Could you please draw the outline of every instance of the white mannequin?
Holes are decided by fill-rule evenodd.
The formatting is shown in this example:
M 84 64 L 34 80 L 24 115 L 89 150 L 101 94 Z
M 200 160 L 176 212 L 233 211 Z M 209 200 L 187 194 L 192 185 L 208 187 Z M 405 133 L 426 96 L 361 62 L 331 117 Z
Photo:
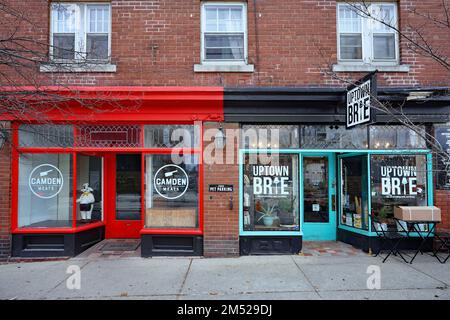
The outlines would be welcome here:
M 80 207 L 81 219 L 84 220 L 90 220 L 93 209 L 93 204 L 95 203 L 95 199 L 92 193 L 93 189 L 89 187 L 89 183 L 84 183 L 81 189 L 82 193 L 80 197 L 80 198 L 75 202 L 80 203 Z

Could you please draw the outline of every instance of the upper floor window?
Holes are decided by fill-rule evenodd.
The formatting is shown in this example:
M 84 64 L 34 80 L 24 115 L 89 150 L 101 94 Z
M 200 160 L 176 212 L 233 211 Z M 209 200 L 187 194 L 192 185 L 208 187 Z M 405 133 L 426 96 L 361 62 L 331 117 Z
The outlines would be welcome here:
M 356 3 L 352 4 L 339 4 L 337 8 L 338 12 L 338 49 L 339 59 L 342 63 L 347 61 L 352 62 L 358 61 L 366 63 L 379 63 L 388 62 L 390 63 L 398 61 L 398 36 L 395 30 L 398 25 L 397 8 L 395 3 L 369 3 L 359 4 Z
M 238 61 L 242 62 L 246 60 L 246 15 L 245 4 L 241 3 L 205 3 L 202 7 L 202 61 Z
M 56 60 L 107 60 L 110 55 L 110 32 L 111 28 L 110 9 L 110 4 L 80 3 L 53 3 L 51 7 L 51 33 L 50 37 L 51 47 L 51 59 Z

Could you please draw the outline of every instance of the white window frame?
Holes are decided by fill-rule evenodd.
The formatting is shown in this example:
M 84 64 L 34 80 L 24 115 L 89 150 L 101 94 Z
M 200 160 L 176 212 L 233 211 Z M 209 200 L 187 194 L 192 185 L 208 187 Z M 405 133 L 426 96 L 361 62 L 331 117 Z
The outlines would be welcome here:
M 229 66 L 232 65 L 247 65 L 248 61 L 248 40 L 247 17 L 247 4 L 244 2 L 213 2 L 207 1 L 201 3 L 201 39 L 200 43 L 201 53 L 201 63 L 204 65 Z M 206 23 L 206 6 L 220 6 L 224 7 L 235 6 L 242 6 L 242 12 L 244 40 L 244 60 L 228 60 L 222 59 L 218 60 L 214 59 L 205 59 L 205 51 L 204 42 Z
M 374 59 L 373 36 L 373 31 L 370 26 L 374 21 L 370 18 L 361 17 L 362 21 L 362 59 L 343 59 L 340 57 L 341 53 L 340 46 L 340 37 L 341 33 L 339 27 L 339 9 L 343 6 L 349 6 L 345 3 L 337 3 L 336 17 L 337 51 L 338 63 L 341 65 L 349 65 L 353 66 L 358 65 L 366 65 L 368 64 L 380 66 L 398 66 L 400 62 L 399 52 L 400 54 L 399 45 L 399 39 L 398 32 L 394 31 L 393 33 L 395 38 L 395 59 Z M 368 10 L 371 10 L 371 5 L 387 5 L 393 7 L 394 19 L 395 23 L 394 27 L 398 29 L 398 7 L 397 3 L 389 2 L 377 2 L 372 2 L 364 3 L 368 6 Z M 358 2 L 354 3 L 358 5 Z
M 70 63 L 79 62 L 94 63 L 109 62 L 111 57 L 111 40 L 112 16 L 111 3 L 107 2 L 55 2 L 50 4 L 50 47 L 49 54 L 51 62 L 60 63 Z M 75 53 L 74 52 L 75 59 L 59 59 L 53 57 L 53 37 L 54 31 L 53 10 L 52 6 L 55 5 L 74 5 L 78 7 L 75 18 L 75 42 L 74 47 Z M 86 59 L 87 55 L 86 50 L 87 46 L 88 26 L 88 7 L 91 6 L 100 6 L 98 5 L 109 6 L 109 17 L 108 40 L 108 57 L 105 59 Z M 88 33 L 92 35 L 97 33 Z M 81 19 L 81 15 L 83 15 L 83 19 Z M 45 72 L 47 70 L 40 70 Z

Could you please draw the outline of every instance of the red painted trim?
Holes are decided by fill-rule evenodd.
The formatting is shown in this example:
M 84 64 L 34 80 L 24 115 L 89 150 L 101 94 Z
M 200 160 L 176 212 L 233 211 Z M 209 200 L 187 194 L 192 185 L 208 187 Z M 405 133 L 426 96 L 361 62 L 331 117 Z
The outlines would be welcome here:
M 98 152 L 105 153 L 109 152 L 118 153 L 145 153 L 166 154 L 170 154 L 173 152 L 180 154 L 186 153 L 185 154 L 201 153 L 201 149 L 197 148 L 193 149 L 173 148 L 174 149 L 158 148 L 97 148 L 75 147 L 71 148 L 51 147 L 50 148 L 44 147 L 22 147 L 17 149 L 21 153 L 67 153 L 78 152 L 91 153 Z
M 12 138 L 11 153 L 12 159 L 11 172 L 11 202 L 12 200 L 11 207 L 11 231 L 18 228 L 18 204 L 19 182 L 19 153 L 17 150 L 17 146 L 19 145 L 18 130 L 18 123 L 12 123 Z
M 146 209 L 145 205 L 146 185 L 145 181 L 146 177 L 145 162 L 145 154 L 141 154 L 141 229 L 145 227 L 145 223 Z
M 104 222 L 99 221 L 99 222 L 92 223 L 81 226 L 74 228 L 69 227 L 65 228 L 17 228 L 13 230 L 12 231 L 13 234 L 40 234 L 59 233 L 63 233 L 67 234 L 76 233 L 96 228 L 101 226 L 105 226 Z
M 72 162 L 73 160 L 72 167 L 72 172 L 73 170 L 72 177 L 72 198 L 73 196 L 72 203 L 72 227 L 75 228 L 77 227 L 76 221 L 77 211 L 77 201 L 76 203 L 77 197 L 77 154 L 73 152 L 72 157 Z
M 200 141 L 200 147 L 202 151 L 200 154 L 199 159 L 199 191 L 198 189 L 199 197 L 199 228 L 202 234 L 203 234 L 204 230 L 204 210 L 203 206 L 204 192 L 204 174 L 203 157 L 204 153 L 203 152 L 203 138 L 201 138 Z M 203 137 L 203 129 L 204 131 L 203 124 L 200 127 L 200 137 Z
M 173 235 L 201 235 L 203 234 L 202 230 L 194 229 L 153 229 L 145 228 L 140 231 L 141 236 L 143 234 L 161 234 L 166 235 L 164 234 Z

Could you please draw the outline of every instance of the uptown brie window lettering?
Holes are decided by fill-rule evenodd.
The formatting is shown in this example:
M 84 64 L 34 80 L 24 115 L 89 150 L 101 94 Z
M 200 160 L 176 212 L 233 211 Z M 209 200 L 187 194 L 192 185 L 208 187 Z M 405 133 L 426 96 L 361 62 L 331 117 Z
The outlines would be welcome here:
M 417 187 L 417 166 L 380 166 L 381 174 L 381 192 L 383 196 L 391 197 L 395 197 L 410 198 L 415 196 L 423 191 L 421 188 Z
M 253 166 L 252 170 L 253 176 L 253 194 L 261 196 L 274 196 L 285 197 L 289 195 L 289 187 L 288 183 L 289 179 L 289 166 Z

